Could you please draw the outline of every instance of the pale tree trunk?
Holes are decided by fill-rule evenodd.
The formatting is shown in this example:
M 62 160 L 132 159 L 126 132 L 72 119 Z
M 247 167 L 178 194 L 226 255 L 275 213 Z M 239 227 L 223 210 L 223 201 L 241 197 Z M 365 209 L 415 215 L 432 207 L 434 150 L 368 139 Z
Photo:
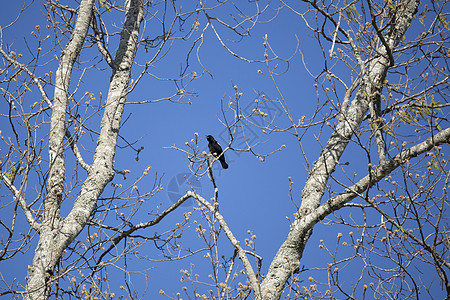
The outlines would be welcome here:
M 98 198 L 107 184 L 114 177 L 113 162 L 119 129 L 126 97 L 126 92 L 130 79 L 132 66 L 138 41 L 140 24 L 143 18 L 143 0 L 131 0 L 126 3 L 125 19 L 120 41 L 114 62 L 114 66 L 97 144 L 92 165 L 87 167 L 88 174 L 69 214 L 65 219 L 60 216 L 60 208 L 63 190 L 64 176 L 64 159 L 63 148 L 66 125 L 65 121 L 68 97 L 68 91 L 72 69 L 86 37 L 91 19 L 94 0 L 83 0 L 80 4 L 77 20 L 70 40 L 61 55 L 59 67 L 56 73 L 54 100 L 52 106 L 51 129 L 49 139 L 49 148 L 50 166 L 47 187 L 48 193 L 44 201 L 44 218 L 39 227 L 39 239 L 32 265 L 28 273 L 26 291 L 24 295 L 25 299 L 45 299 L 49 297 L 52 283 L 53 271 L 65 249 L 84 228 L 94 208 Z
M 266 277 L 261 284 L 261 291 L 263 299 L 279 299 L 289 278 L 298 270 L 304 249 L 312 230 L 313 226 L 331 212 L 338 209 L 343 205 L 342 201 L 319 207 L 326 188 L 326 184 L 336 165 L 344 151 L 353 134 L 357 132 L 360 125 L 369 109 L 371 102 L 375 101 L 376 95 L 381 89 L 388 69 L 391 65 L 392 56 L 391 52 L 400 42 L 409 26 L 412 19 L 418 8 L 419 1 L 404 1 L 404 7 L 399 10 L 393 23 L 393 30 L 384 38 L 389 50 L 383 45 L 377 49 L 378 56 L 369 63 L 362 62 L 357 49 L 353 48 L 354 54 L 359 63 L 361 69 L 362 79 L 355 97 L 348 109 L 344 113 L 332 135 L 311 170 L 302 192 L 302 203 L 295 220 L 292 224 L 287 238 L 278 251 L 270 266 Z M 366 185 L 362 185 L 358 188 L 368 188 L 375 182 L 375 178 L 370 178 Z M 386 169 L 378 175 L 380 176 L 393 166 L 391 161 L 384 163 Z M 356 196 L 355 191 L 349 190 L 350 197 L 345 198 L 348 202 Z M 443 134 L 441 138 L 448 140 L 448 131 L 447 135 Z

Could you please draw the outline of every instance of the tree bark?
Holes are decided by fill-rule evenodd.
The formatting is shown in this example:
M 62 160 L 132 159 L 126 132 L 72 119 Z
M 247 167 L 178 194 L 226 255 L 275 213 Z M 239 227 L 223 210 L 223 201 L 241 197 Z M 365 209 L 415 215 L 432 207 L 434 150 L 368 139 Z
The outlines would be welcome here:
M 48 183 L 48 194 L 44 201 L 44 218 L 39 231 L 39 239 L 32 265 L 28 274 L 24 299 L 47 299 L 50 293 L 54 269 L 65 249 L 75 239 L 85 226 L 94 208 L 98 198 L 107 184 L 111 181 L 114 175 L 113 162 L 119 129 L 126 97 L 126 92 L 131 76 L 131 70 L 138 42 L 139 30 L 143 15 L 143 0 L 131 0 L 126 2 L 125 20 L 119 44 L 114 63 L 114 67 L 98 139 L 92 165 L 88 168 L 88 175 L 70 212 L 66 218 L 61 218 L 60 211 L 64 178 L 64 165 L 63 144 L 66 127 L 65 118 L 67 103 L 67 98 L 72 68 L 84 42 L 90 24 L 94 0 L 83 0 L 80 5 L 77 21 L 71 38 L 61 55 L 60 62 L 55 81 L 55 98 L 52 105 L 51 130 L 49 140 L 50 169 Z
M 391 52 L 400 42 L 409 26 L 412 19 L 418 8 L 419 1 L 404 1 L 404 7 L 398 13 L 393 23 L 393 28 L 385 38 L 388 49 L 383 45 L 377 49 L 378 56 L 369 63 L 360 63 L 362 78 L 358 91 L 349 108 L 343 115 L 319 157 L 314 164 L 302 191 L 302 202 L 296 218 L 292 224 L 287 238 L 279 249 L 270 266 L 266 277 L 261 285 L 261 291 L 264 299 L 280 299 L 286 283 L 293 273 L 298 270 L 303 252 L 314 225 L 325 216 L 315 213 L 325 192 L 326 184 L 352 136 L 357 131 L 369 108 L 370 103 L 375 100 L 376 91 L 381 91 L 385 76 L 391 64 Z M 354 48 L 355 56 L 359 55 L 357 49 Z M 339 208 L 333 206 L 333 211 Z
M 49 285 L 54 269 L 62 251 L 56 252 L 57 247 L 58 231 L 61 222 L 60 209 L 62 199 L 65 168 L 63 148 L 66 125 L 66 112 L 68 100 L 68 90 L 74 63 L 80 52 L 88 31 L 94 4 L 94 0 L 83 0 L 80 4 L 77 20 L 71 37 L 60 57 L 60 62 L 55 77 L 55 81 L 54 98 L 51 107 L 52 111 L 49 140 L 49 175 L 47 183 L 47 195 L 44 201 L 44 214 L 42 223 L 39 228 L 39 239 L 32 265 L 28 273 L 25 299 L 43 299 L 48 298 L 50 292 Z

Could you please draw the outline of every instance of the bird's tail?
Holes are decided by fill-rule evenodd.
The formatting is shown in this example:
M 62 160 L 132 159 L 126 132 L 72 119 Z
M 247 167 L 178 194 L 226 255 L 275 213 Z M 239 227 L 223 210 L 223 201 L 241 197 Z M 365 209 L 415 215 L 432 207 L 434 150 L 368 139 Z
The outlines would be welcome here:
M 223 168 L 223 169 L 227 169 L 228 167 L 228 165 L 223 158 L 222 160 L 221 158 L 220 162 Z

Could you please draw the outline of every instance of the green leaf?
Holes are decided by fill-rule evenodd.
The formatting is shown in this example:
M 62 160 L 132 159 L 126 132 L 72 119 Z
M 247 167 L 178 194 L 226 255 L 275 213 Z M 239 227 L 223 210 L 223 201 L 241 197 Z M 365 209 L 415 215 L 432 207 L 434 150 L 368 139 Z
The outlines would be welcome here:
M 450 28 L 445 18 L 445 17 L 440 16 L 439 19 L 442 25 L 443 25 L 446 30 L 449 30 Z
M 345 12 L 347 16 L 347 17 L 353 21 L 356 21 L 355 17 L 354 12 L 359 15 L 354 4 L 351 4 L 346 10 L 345 8 Z M 343 1 L 345 7 L 347 4 L 345 0 L 344 3 Z
M 390 135 L 390 136 L 394 137 L 394 134 L 393 133 L 387 125 L 384 125 L 383 127 L 383 131 Z
M 393 10 L 395 9 L 394 5 L 393 5 L 391 0 L 389 0 L 388 3 L 389 8 Z
M 431 165 L 434 169 L 438 170 L 439 168 L 438 162 L 433 158 L 431 161 Z
M 411 118 L 410 114 L 406 111 L 402 109 L 401 113 L 400 111 L 400 116 L 401 120 L 405 123 L 411 124 Z
M 108 0 L 99 0 L 100 6 L 104 7 L 108 12 L 111 12 L 110 6 L 108 2 L 106 1 Z
M 350 8 L 353 12 L 355 14 L 359 17 L 360 15 L 356 8 L 355 4 L 352 4 L 350 7 Z
M 435 102 L 433 97 L 431 101 L 431 106 L 433 107 L 439 105 L 440 103 L 440 101 Z M 436 108 L 442 115 L 443 113 L 443 112 L 441 108 Z
M 440 131 L 442 131 L 443 130 L 441 126 L 439 125 L 438 120 L 440 119 L 436 118 L 434 121 L 437 129 Z
M 378 129 L 378 125 L 374 122 L 372 122 L 371 121 L 370 126 L 372 130 L 372 131 L 376 131 Z
M 16 170 L 15 166 L 13 163 L 10 168 L 10 172 L 6 173 L 7 176 L 10 181 L 13 182 L 14 180 L 14 174 Z

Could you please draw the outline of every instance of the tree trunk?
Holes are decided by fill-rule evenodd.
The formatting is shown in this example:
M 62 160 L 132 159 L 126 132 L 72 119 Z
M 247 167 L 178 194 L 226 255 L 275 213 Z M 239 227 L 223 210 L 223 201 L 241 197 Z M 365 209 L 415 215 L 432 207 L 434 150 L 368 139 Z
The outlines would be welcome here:
M 101 124 L 101 129 L 92 165 L 88 169 L 88 175 L 82 186 L 81 190 L 68 216 L 64 219 L 59 215 L 63 189 L 64 175 L 64 163 L 63 146 L 66 127 L 65 118 L 69 84 L 73 65 L 82 47 L 90 24 L 94 0 L 83 0 L 78 11 L 78 16 L 71 39 L 62 53 L 55 81 L 55 97 L 52 107 L 51 130 L 49 140 L 50 169 L 48 183 L 48 194 L 44 201 L 44 218 L 42 223 L 39 227 L 39 239 L 32 265 L 28 273 L 25 299 L 47 299 L 50 294 L 54 269 L 64 251 L 83 229 L 87 222 L 95 206 L 97 200 L 105 187 L 114 177 L 113 162 L 119 129 L 126 97 L 126 92 L 131 75 L 131 70 L 138 42 L 140 25 L 143 18 L 143 7 L 142 0 L 131 0 L 126 3 L 125 21 L 121 34 L 121 38 L 114 62 L 114 67 L 104 112 Z
M 314 225 L 325 216 L 315 213 L 325 192 L 326 184 L 335 167 L 353 134 L 357 131 L 369 108 L 370 103 L 375 100 L 376 91 L 381 90 L 387 70 L 391 66 L 390 53 L 399 43 L 403 37 L 419 5 L 419 1 L 406 1 L 403 8 L 399 10 L 390 33 L 385 38 L 389 50 L 382 46 L 376 52 L 380 54 L 369 63 L 360 62 L 362 80 L 356 95 L 349 108 L 343 115 L 310 173 L 302 191 L 302 202 L 295 220 L 291 226 L 289 235 L 278 251 L 270 266 L 266 277 L 261 285 L 261 291 L 264 299 L 279 299 L 286 283 L 293 273 L 298 270 L 303 252 Z M 355 57 L 359 56 L 358 51 L 354 47 Z M 312 218 L 306 216 L 310 215 L 317 217 Z

